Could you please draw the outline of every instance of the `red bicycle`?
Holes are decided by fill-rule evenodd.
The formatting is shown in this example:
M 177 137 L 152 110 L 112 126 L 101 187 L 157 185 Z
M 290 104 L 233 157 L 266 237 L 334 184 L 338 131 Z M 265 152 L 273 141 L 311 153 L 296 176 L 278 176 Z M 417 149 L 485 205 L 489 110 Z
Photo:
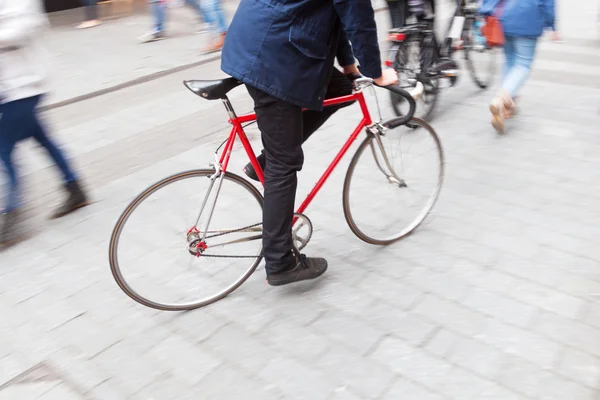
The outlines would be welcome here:
M 255 114 L 237 116 L 227 96 L 228 92 L 242 83 L 232 78 L 217 81 L 189 81 L 183 82 L 192 92 L 208 100 L 223 100 L 232 128 L 228 137 L 215 152 L 215 159 L 210 168 L 187 171 L 165 178 L 146 189 L 129 204 L 118 220 L 111 237 L 109 255 L 112 274 L 122 290 L 135 301 L 152 308 L 171 311 L 190 310 L 208 305 L 229 295 L 250 277 L 262 260 L 262 219 L 263 197 L 257 186 L 228 170 L 234 163 L 231 156 L 238 138 L 262 183 L 263 173 L 244 130 L 245 124 L 255 122 Z M 354 90 L 351 95 L 325 100 L 324 106 L 356 101 L 362 113 L 362 119 L 309 194 L 299 207 L 294 219 L 293 234 L 295 245 L 302 250 L 313 234 L 313 225 L 304 212 L 362 131 L 367 134 L 350 161 L 343 187 L 343 209 L 346 220 L 353 233 L 365 242 L 381 245 L 393 243 L 411 233 L 425 218 L 436 202 L 444 178 L 444 154 L 438 137 L 432 127 L 422 120 L 413 117 L 415 102 L 411 94 L 396 86 L 385 88 L 407 99 L 412 108 L 407 115 L 376 123 L 372 120 L 364 93 L 365 88 L 373 87 L 373 80 L 354 76 Z M 430 146 L 414 156 L 402 152 L 419 148 L 424 144 Z M 429 183 L 431 188 L 423 188 Z

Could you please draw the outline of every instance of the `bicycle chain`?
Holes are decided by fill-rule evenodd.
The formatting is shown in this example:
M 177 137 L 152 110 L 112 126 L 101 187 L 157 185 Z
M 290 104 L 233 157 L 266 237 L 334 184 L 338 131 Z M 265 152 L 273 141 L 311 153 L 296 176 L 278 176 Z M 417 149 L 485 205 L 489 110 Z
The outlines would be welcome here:
M 225 235 L 231 233 L 233 233 L 241 231 L 261 225 L 262 225 L 262 223 L 259 223 L 255 224 L 236 229 L 209 236 L 208 236 L 204 239 L 209 239 Z M 230 255 L 232 256 L 226 255 L 219 255 L 203 254 L 199 257 L 221 258 L 255 258 L 262 257 L 262 255 L 260 256 L 244 256 Z

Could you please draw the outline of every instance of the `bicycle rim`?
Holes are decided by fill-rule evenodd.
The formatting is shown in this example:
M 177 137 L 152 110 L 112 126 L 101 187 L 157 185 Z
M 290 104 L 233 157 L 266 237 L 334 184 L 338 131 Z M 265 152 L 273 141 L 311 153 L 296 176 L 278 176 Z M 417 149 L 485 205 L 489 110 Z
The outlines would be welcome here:
M 422 120 L 414 118 L 407 125 L 388 130 L 385 135 L 378 138 L 378 134 L 372 134 L 363 141 L 352 158 L 345 178 L 343 194 L 344 213 L 350 229 L 362 240 L 372 244 L 383 245 L 392 243 L 412 233 L 425 219 L 437 201 L 444 177 L 444 154 L 438 137 L 432 127 Z M 406 139 L 404 144 L 393 144 L 391 139 Z M 431 188 L 427 189 L 423 183 L 431 183 Z M 408 154 L 402 156 L 403 146 Z M 408 156 L 414 148 L 416 154 Z M 415 199 L 409 198 L 413 194 L 417 195 Z M 424 157 L 428 157 L 427 162 L 423 163 Z M 401 186 L 402 181 L 406 183 L 405 187 Z M 418 165 L 422 164 L 420 169 L 415 169 Z
M 193 170 L 168 177 L 149 187 L 131 202 L 117 221 L 110 240 L 109 259 L 113 276 L 120 288 L 130 297 L 139 303 L 152 308 L 169 311 L 191 310 L 213 303 L 229 295 L 251 276 L 262 259 L 262 215 L 263 197 L 255 187 L 237 175 L 229 173 L 222 174 L 222 187 L 217 187 L 219 178 L 211 185 L 212 170 Z M 198 217 L 200 204 L 205 204 L 203 215 Z M 149 294 L 151 289 L 156 290 L 155 294 Z M 207 248 L 203 248 L 200 242 L 204 242 Z M 205 224 L 210 220 L 208 231 Z M 203 191 L 204 186 L 211 188 Z
M 399 76 L 399 86 L 404 89 L 409 89 L 415 86 L 416 82 L 419 81 L 424 85 L 424 93 L 417 101 L 415 113 L 415 117 L 429 122 L 432 118 L 438 101 L 439 91 L 439 79 L 435 77 L 424 79 L 422 78 L 421 63 L 428 64 L 432 63 L 433 49 L 429 48 L 423 49 L 424 44 L 423 40 L 417 37 L 409 37 L 398 48 L 394 63 L 394 68 Z M 408 111 L 408 104 L 404 98 L 390 91 L 390 96 L 391 102 L 394 112 L 397 116 L 404 116 Z
M 495 48 L 484 45 L 478 45 L 475 40 L 473 23 L 472 21 L 463 33 L 463 45 L 464 57 L 471 77 L 476 85 L 482 89 L 485 89 L 491 85 L 495 75 L 496 69 L 496 56 L 497 52 Z

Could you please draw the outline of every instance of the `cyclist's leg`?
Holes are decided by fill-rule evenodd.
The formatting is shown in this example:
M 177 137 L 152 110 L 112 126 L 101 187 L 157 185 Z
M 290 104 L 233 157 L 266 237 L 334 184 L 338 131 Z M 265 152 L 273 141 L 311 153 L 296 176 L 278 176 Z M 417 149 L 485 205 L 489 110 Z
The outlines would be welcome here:
M 327 107 L 320 111 L 308 110 L 303 112 L 302 118 L 303 122 L 303 142 L 305 141 L 333 115 L 338 110 L 354 103 L 352 102 Z M 336 68 L 334 68 L 327 88 L 326 99 L 344 96 L 352 94 L 352 82 L 340 71 Z M 244 171 L 252 180 L 259 180 L 250 162 L 244 167 Z M 263 170 L 266 165 L 266 158 L 263 150 L 258 156 L 257 159 Z
M 305 141 L 331 117 L 335 112 L 354 103 L 352 102 L 326 107 L 321 111 L 308 110 L 303 113 L 303 141 Z M 330 99 L 343 96 L 350 95 L 353 89 L 352 82 L 340 71 L 336 68 L 334 68 L 328 84 L 327 90 L 325 98 Z
M 264 172 L 265 179 L 264 186 L 263 239 L 264 254 L 267 275 L 275 273 L 296 263 L 292 251 L 293 245 L 291 231 L 297 183 L 297 172 L 301 170 L 304 158 L 302 148 L 302 112 L 301 108 L 275 98 L 251 86 L 247 86 L 249 92 L 254 101 L 258 126 L 260 130 L 265 154 L 268 162 Z

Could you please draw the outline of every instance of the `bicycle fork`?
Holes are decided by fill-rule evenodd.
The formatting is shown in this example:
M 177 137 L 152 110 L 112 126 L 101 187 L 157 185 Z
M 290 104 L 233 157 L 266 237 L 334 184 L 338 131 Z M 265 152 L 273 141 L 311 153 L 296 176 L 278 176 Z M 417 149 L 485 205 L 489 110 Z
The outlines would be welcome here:
M 379 169 L 386 177 L 389 183 L 394 184 L 401 188 L 406 188 L 407 186 L 406 182 L 398 176 L 390 162 L 382 142 L 381 138 L 383 130 L 387 128 L 377 124 L 367 130 L 369 134 L 376 142 L 385 164 L 389 173 L 385 169 L 381 164 L 376 152 L 375 147 L 373 144 L 373 140 L 371 140 L 370 145 L 376 164 Z
M 215 162 L 209 165 L 215 169 L 215 173 L 210 176 L 210 184 L 204 198 L 196 220 L 194 226 L 188 231 L 187 238 L 189 244 L 195 247 L 197 257 L 207 248 L 205 241 L 208 235 L 210 223 L 212 219 L 225 174 L 223 173 L 221 164 L 219 161 L 217 153 L 215 153 Z M 208 202 L 215 184 L 217 182 L 216 194 L 211 204 L 207 220 L 203 231 L 198 229 L 198 225 Z

